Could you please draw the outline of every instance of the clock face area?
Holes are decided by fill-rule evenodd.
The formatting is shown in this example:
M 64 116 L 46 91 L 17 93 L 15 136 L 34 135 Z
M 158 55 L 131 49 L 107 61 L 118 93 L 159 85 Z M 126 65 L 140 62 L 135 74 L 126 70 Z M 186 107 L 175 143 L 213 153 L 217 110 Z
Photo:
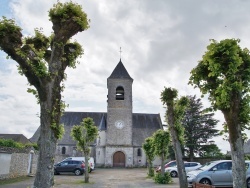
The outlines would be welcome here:
M 124 122 L 121 120 L 119 120 L 115 122 L 115 126 L 119 129 L 122 129 L 124 126 Z

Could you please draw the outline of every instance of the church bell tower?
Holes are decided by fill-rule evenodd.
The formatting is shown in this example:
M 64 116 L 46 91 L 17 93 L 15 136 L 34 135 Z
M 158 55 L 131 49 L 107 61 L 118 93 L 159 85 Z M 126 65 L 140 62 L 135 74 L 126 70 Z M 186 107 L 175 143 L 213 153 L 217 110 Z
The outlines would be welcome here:
M 107 83 L 108 90 L 107 111 L 107 122 L 106 145 L 106 159 L 107 159 L 106 163 L 109 163 L 108 158 L 111 157 L 111 159 L 115 156 L 115 152 L 119 151 L 123 153 L 126 157 L 123 165 L 128 166 L 132 165 L 133 158 L 132 137 L 132 86 L 133 80 L 128 73 L 122 62 L 121 63 L 121 59 L 109 77 L 108 76 Z M 110 165 L 115 167 L 115 159 L 112 160 Z

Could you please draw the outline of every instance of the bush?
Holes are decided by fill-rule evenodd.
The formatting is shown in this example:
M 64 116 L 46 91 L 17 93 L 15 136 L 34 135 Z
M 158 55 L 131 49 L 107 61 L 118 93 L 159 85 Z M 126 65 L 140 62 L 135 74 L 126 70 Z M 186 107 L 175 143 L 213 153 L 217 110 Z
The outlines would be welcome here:
M 0 146 L 8 147 L 12 148 L 16 148 L 20 149 L 32 147 L 36 150 L 38 150 L 39 149 L 37 144 L 36 143 L 24 144 L 17 142 L 13 141 L 15 140 L 9 139 L 0 139 Z
M 163 176 L 161 173 L 156 173 L 156 174 L 154 178 L 155 183 L 164 184 L 168 184 L 172 182 L 173 182 L 172 179 L 172 177 L 171 177 L 169 172 L 165 172 Z
M 2 146 L 14 148 L 19 148 L 20 149 L 24 147 L 24 145 L 20 143 L 16 142 L 11 139 L 0 139 L 0 146 Z

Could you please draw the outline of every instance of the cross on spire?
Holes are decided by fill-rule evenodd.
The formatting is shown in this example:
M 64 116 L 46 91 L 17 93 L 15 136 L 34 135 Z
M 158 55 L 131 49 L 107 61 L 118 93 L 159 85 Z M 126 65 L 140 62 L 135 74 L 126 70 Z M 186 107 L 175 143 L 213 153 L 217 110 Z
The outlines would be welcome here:
M 121 51 L 122 53 L 121 48 L 120 46 L 120 52 L 119 50 L 120 54 L 120 60 L 121 58 Z

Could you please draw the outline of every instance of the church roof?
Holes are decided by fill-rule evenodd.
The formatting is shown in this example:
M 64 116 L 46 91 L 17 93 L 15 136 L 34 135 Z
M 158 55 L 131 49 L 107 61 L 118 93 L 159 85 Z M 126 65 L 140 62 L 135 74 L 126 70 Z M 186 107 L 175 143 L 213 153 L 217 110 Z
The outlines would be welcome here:
M 121 61 L 121 58 L 119 62 L 113 71 L 108 79 L 128 79 L 133 80 L 130 76 L 126 69 Z
M 89 117 L 93 118 L 94 121 L 96 126 L 98 127 L 99 131 L 105 131 L 107 128 L 107 113 L 103 112 L 65 112 L 61 119 L 60 123 L 63 123 L 65 131 L 64 135 L 62 139 L 58 141 L 58 144 L 65 145 L 75 145 L 76 143 L 77 142 L 73 141 L 70 135 L 71 128 L 75 125 L 79 125 L 83 118 Z M 133 113 L 133 145 L 136 146 L 141 146 L 145 139 L 146 138 L 152 135 L 156 130 L 161 129 L 162 129 L 162 125 L 161 121 L 160 116 L 159 114 L 149 114 L 137 113 Z M 40 128 L 38 128 L 36 132 L 30 140 L 33 142 L 37 142 L 37 141 L 39 137 Z

